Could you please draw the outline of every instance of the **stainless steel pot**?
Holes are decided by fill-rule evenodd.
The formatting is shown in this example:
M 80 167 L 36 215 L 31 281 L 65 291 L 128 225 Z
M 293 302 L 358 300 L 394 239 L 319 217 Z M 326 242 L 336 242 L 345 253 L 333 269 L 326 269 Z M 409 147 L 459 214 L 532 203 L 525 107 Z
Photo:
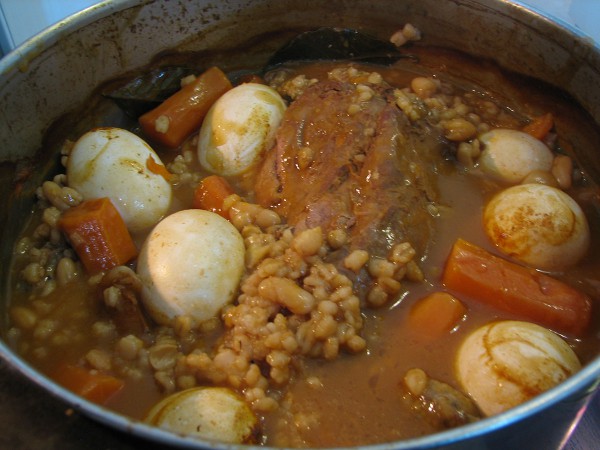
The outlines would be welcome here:
M 537 78 L 565 89 L 600 123 L 600 49 L 575 30 L 507 0 L 394 0 L 374 2 L 370 0 L 195 0 L 116 0 L 101 3 L 56 25 L 30 40 L 0 61 L 0 256 L 4 262 L 0 268 L 1 308 L 6 302 L 8 262 L 15 238 L 23 226 L 22 220 L 30 205 L 31 195 L 26 189 L 36 184 L 35 178 L 17 195 L 15 181 L 19 159 L 36 158 L 42 173 L 51 158 L 37 151 L 42 147 L 42 138 L 50 123 L 75 107 L 102 81 L 147 64 L 155 53 L 168 49 L 203 51 L 241 47 L 253 37 L 266 32 L 307 27 L 328 26 L 358 28 L 385 38 L 407 21 L 422 30 L 426 42 L 463 50 L 473 55 L 494 60 L 507 69 Z M 558 448 L 600 382 L 600 356 L 567 382 L 529 402 L 500 415 L 466 426 L 423 438 L 369 447 L 373 449 L 417 449 L 436 448 L 455 449 Z M 58 386 L 37 372 L 0 341 L 1 372 L 5 383 L 0 391 L 17 388 L 17 392 L 1 393 L 17 408 L 20 389 L 51 393 L 64 408 L 72 408 L 116 430 L 161 443 L 190 448 L 231 448 L 179 437 L 147 426 L 87 402 Z M 577 155 L 591 173 L 599 174 L 600 154 Z M 245 55 L 248 59 L 265 58 L 273 48 L 266 48 L 261 52 Z M 29 380 L 25 388 L 15 383 L 17 379 Z M 7 325 L 4 319 L 0 331 L 4 334 Z M 54 415 L 63 412 L 53 404 Z M 41 411 L 48 401 L 41 397 Z M 28 407 L 36 407 L 29 397 Z

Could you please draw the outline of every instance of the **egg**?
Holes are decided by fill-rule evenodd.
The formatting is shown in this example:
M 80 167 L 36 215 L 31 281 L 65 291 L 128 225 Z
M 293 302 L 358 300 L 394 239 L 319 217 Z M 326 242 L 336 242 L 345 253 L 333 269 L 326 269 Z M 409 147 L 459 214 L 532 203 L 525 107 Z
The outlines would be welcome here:
M 485 415 L 492 415 L 500 413 L 518 405 L 555 386 L 575 373 L 582 367 L 579 360 L 569 345 L 558 335 L 536 324 L 518 321 L 499 321 L 482 326 L 466 338 L 459 348 L 455 364 L 457 378 L 463 389 L 475 402 Z
M 587 219 L 578 204 L 564 191 L 550 186 L 538 184 L 524 184 L 510 187 L 496 194 L 485 207 L 483 215 L 484 231 L 491 241 L 499 250 L 531 267 L 548 271 L 560 270 L 573 265 L 583 257 L 589 247 L 590 233 Z
M 213 173 L 224 176 L 241 174 L 251 168 L 274 143 L 276 132 L 287 106 L 277 91 L 265 85 L 254 83 L 246 83 L 235 87 L 219 98 L 210 109 L 203 123 L 199 134 L 198 149 L 198 157 L 201 165 L 207 170 Z
M 136 232 L 152 228 L 167 212 L 171 204 L 172 187 L 164 176 L 167 172 L 159 157 L 145 141 L 129 131 L 118 128 L 97 128 L 86 133 L 76 141 L 68 157 L 67 170 L 68 185 L 80 192 L 85 200 L 108 197 L 120 213 L 130 232 Z
M 508 129 L 495 129 L 480 135 L 479 140 L 483 145 L 483 150 L 478 160 L 478 164 L 482 171 L 491 177 L 499 181 L 511 184 L 520 183 L 531 171 L 539 171 L 550 172 L 554 157 L 552 152 L 544 143 L 525 132 Z
M 258 424 L 257 418 L 244 400 L 229 389 L 221 387 L 199 387 L 189 389 L 170 395 L 152 407 L 145 419 L 147 423 L 179 434 L 191 436 L 233 444 L 253 443 L 254 438 Z
M 173 319 L 179 316 L 187 316 L 199 322 L 215 317 L 223 306 L 232 301 L 236 293 L 244 268 L 245 247 L 241 235 L 231 223 L 216 213 L 203 210 L 193 209 L 180 211 L 168 216 L 155 226 L 143 244 L 140 253 L 136 270 L 142 285 L 141 299 L 146 309 L 156 322 L 164 324 L 171 324 Z

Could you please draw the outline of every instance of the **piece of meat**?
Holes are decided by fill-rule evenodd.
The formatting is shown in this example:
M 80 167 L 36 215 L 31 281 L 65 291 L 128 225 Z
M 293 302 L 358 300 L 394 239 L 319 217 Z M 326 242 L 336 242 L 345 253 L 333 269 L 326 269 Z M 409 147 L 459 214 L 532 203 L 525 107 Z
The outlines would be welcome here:
M 307 89 L 289 106 L 277 134 L 276 145 L 266 156 L 255 185 L 256 199 L 261 205 L 273 208 L 297 229 L 321 226 L 325 232 L 338 228 L 346 230 L 350 235 L 351 248 L 363 248 L 379 256 L 385 256 L 393 244 L 409 241 L 421 257 L 424 253 L 433 228 L 433 217 L 428 211 L 428 205 L 436 200 L 435 166 L 441 159 L 439 150 L 440 140 L 434 128 L 422 123 L 411 123 L 395 104 L 392 89 L 381 85 L 369 85 L 372 95 L 365 94 L 364 85 L 359 88 L 351 83 L 330 80 L 317 83 Z
M 425 417 L 432 425 L 441 430 L 458 426 L 478 420 L 482 415 L 475 403 L 469 397 L 447 384 L 431 378 L 421 369 L 414 368 L 407 371 L 401 383 L 405 393 L 405 398 L 413 408 Z
M 102 279 L 100 285 L 102 289 L 103 300 L 106 307 L 119 331 L 123 333 L 141 335 L 149 329 L 149 325 L 139 301 L 142 285 L 136 273 L 130 268 L 126 266 L 117 266 L 105 274 Z

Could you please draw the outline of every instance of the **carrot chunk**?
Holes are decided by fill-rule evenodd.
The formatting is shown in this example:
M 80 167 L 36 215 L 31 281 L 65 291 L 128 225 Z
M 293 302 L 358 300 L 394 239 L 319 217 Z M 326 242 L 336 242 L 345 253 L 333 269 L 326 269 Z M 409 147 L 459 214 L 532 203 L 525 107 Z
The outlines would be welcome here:
M 193 132 L 199 128 L 206 114 L 214 102 L 223 94 L 232 88 L 230 81 L 224 73 L 216 67 L 212 67 L 200 75 L 191 83 L 186 85 L 155 108 L 142 115 L 139 120 L 142 130 L 153 140 L 171 148 L 177 148 Z
M 475 245 L 459 239 L 454 245 L 446 264 L 443 275 L 443 282 L 446 287 L 474 299 L 488 304 L 500 310 L 515 314 L 559 332 L 576 335 L 582 334 L 588 326 L 591 316 L 591 298 L 574 288 L 556 279 L 531 269 L 521 266 L 498 257 Z
M 211 175 L 200 181 L 194 193 L 193 207 L 210 211 L 220 214 L 224 218 L 229 219 L 229 212 L 224 209 L 224 202 L 227 197 L 235 192 L 234 191 L 230 184 L 222 177 L 215 175 Z
M 418 334 L 428 338 L 437 339 L 442 337 L 456 327 L 466 314 L 467 310 L 465 306 L 457 299 L 447 292 L 438 291 L 432 293 L 421 299 L 411 307 L 408 317 L 408 323 L 412 330 Z
M 78 395 L 86 399 L 99 404 L 104 404 L 114 395 L 122 389 L 125 385 L 124 381 L 115 377 L 95 371 L 90 370 L 77 366 L 69 364 L 63 364 L 55 371 L 54 378 L 56 382 Z
M 168 182 L 172 179 L 172 175 L 167 169 L 164 165 L 157 163 L 152 156 L 148 156 L 146 163 L 146 166 L 150 172 L 161 176 Z
M 90 273 L 95 273 L 103 270 L 107 270 L 127 262 L 137 255 L 137 250 L 125 223 L 117 210 L 108 198 L 101 198 L 92 200 L 87 200 L 63 213 L 58 223 L 59 228 L 65 233 L 86 269 Z
M 540 140 L 543 140 L 546 135 L 550 132 L 554 125 L 554 119 L 552 113 L 548 113 L 541 116 L 534 118 L 532 122 L 523 127 L 522 131 L 527 133 Z

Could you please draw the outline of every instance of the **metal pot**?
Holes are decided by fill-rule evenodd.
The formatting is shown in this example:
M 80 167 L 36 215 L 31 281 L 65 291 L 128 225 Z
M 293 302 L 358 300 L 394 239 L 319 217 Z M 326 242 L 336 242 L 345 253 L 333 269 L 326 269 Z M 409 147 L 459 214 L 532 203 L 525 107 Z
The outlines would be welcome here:
M 14 176 L 20 158 L 35 158 L 42 174 L 53 158 L 38 152 L 49 124 L 81 103 L 100 82 L 147 64 L 155 54 L 171 48 L 210 52 L 239 48 L 255 36 L 274 31 L 329 26 L 357 28 L 385 38 L 407 21 L 417 25 L 428 43 L 463 50 L 475 56 L 494 60 L 505 68 L 561 87 L 570 93 L 596 121 L 600 124 L 600 48 L 572 29 L 507 0 L 402 0 L 373 2 L 369 0 L 223 0 L 219 1 L 201 0 L 116 0 L 104 2 L 58 24 L 30 40 L 0 61 L 0 249 L 2 261 L 9 261 L 13 244 L 32 201 L 32 187 L 42 179 L 34 177 L 17 195 Z M 423 438 L 369 447 L 375 449 L 414 449 L 437 448 L 454 449 L 557 448 L 577 421 L 600 381 L 600 356 L 563 384 L 512 410 L 467 426 Z M 225 449 L 230 447 L 182 438 L 145 425 L 85 401 L 60 387 L 37 372 L 0 340 L 1 372 L 4 382 L 0 399 L 24 418 L 29 414 L 51 414 L 57 417 L 45 422 L 50 427 L 59 426 L 62 431 L 84 427 L 79 431 L 65 431 L 73 434 L 76 448 L 93 446 L 93 441 L 120 432 L 175 446 L 194 448 L 212 447 Z M 590 173 L 599 174 L 600 158 L 594 155 L 577 155 Z M 4 263 L 0 269 L 1 303 L 6 303 L 8 265 Z M 255 60 L 265 59 L 273 48 L 241 56 Z M 99 427 L 76 414 L 63 416 L 71 408 L 107 426 Z M 136 442 L 119 439 L 124 448 L 133 448 Z M 49 441 L 42 438 L 38 447 L 48 448 Z M 4 335 L 7 322 L 3 319 L 0 331 Z M 7 419 L 0 422 L 18 425 Z M 35 447 L 30 439 L 28 448 Z

